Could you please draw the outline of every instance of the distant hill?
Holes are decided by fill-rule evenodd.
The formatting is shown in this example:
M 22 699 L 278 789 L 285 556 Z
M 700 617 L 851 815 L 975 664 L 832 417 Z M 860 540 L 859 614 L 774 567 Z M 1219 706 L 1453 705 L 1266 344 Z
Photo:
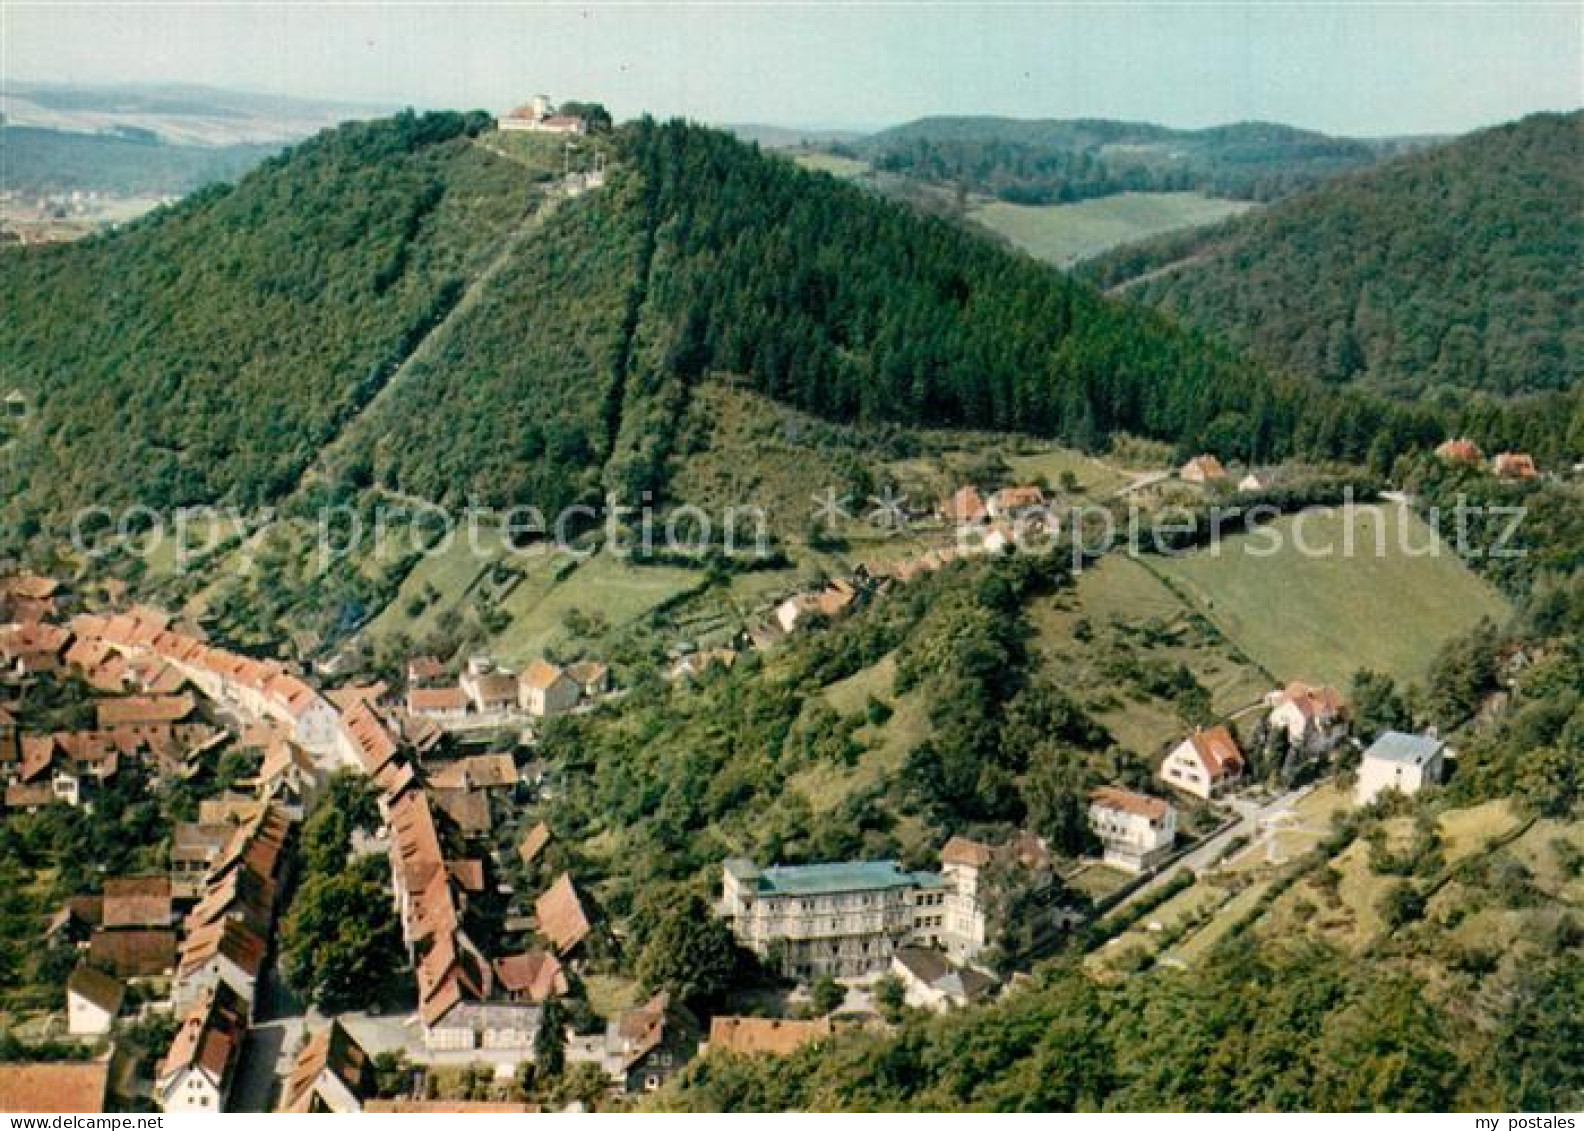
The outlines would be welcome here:
M 1428 143 L 1428 139 L 1359 140 L 1333 137 L 1274 123 L 1242 123 L 1197 130 L 1179 130 L 1153 124 L 1094 119 L 1032 120 L 978 116 L 926 118 L 877 133 L 844 148 L 870 161 L 876 170 L 989 195 L 1012 204 L 1054 204 L 1130 192 L 1193 191 L 1236 199 L 1263 201 L 1275 199 L 1347 171 L 1366 167 L 1386 156 Z
M 1584 378 L 1584 269 L 1584 113 L 1536 115 L 1324 185 L 1312 192 L 1216 226 L 1112 252 L 1088 269 L 1096 280 L 1245 346 L 1278 367 L 1331 382 L 1359 382 L 1393 394 L 1416 397 L 1437 387 L 1505 394 L 1575 388 Z
M 824 145 L 856 142 L 865 136 L 863 132 L 858 130 L 823 128 L 813 128 L 751 123 L 724 124 L 720 127 L 742 141 L 755 143 L 767 148 L 791 148 L 814 145 Z
M 385 115 L 397 108 L 233 91 L 190 84 L 87 85 L 6 81 L 0 88 L 0 109 L 6 124 L 93 134 L 130 130 L 149 133 L 172 145 L 224 146 L 242 144 L 276 144 L 296 140 L 343 121 Z
M 5 166 L 5 189 L 16 192 L 43 195 L 83 191 L 126 197 L 177 197 L 214 182 L 234 180 L 279 149 L 276 143 L 206 146 L 170 144 L 152 133 L 124 126 L 112 133 L 94 134 L 38 127 L 0 126 L 0 154 Z

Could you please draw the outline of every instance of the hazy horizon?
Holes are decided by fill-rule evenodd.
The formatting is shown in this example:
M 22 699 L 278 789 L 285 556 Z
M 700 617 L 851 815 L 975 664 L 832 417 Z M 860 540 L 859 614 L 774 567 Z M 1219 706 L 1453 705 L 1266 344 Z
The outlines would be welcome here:
M 9 84 L 194 84 L 234 91 L 370 105 L 505 109 L 538 91 L 602 101 L 623 119 L 640 113 L 808 129 L 870 129 L 937 114 L 1135 119 L 1188 129 L 1258 119 L 1353 136 L 1462 132 L 1544 110 L 1569 110 L 1584 102 L 1584 9 L 1572 4 L 1308 4 L 1265 7 L 1231 4 L 685 4 L 304 6 L 287 4 L 61 4 L 7 1 L 0 9 L 0 79 Z

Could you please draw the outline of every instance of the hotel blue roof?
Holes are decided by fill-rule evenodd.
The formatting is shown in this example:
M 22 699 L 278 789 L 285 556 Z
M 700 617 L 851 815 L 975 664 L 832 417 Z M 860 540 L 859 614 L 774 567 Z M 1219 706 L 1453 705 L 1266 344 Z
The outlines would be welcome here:
M 1428 736 L 1389 731 L 1382 734 L 1366 751 L 1366 756 L 1379 760 L 1416 766 L 1424 764 L 1442 750 L 1444 745 L 1439 739 Z
M 827 863 L 802 866 L 779 866 L 762 869 L 755 878 L 755 888 L 763 894 L 800 895 L 833 894 L 858 891 L 885 890 L 904 887 L 939 887 L 940 877 L 935 873 L 905 871 L 895 860 Z

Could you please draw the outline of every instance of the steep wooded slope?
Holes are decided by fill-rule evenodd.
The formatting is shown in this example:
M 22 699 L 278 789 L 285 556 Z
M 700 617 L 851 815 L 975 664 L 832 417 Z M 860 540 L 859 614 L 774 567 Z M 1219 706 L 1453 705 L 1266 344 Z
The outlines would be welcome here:
M 1089 269 L 1095 279 L 1245 346 L 1277 367 L 1333 382 L 1357 382 L 1410 397 L 1441 387 L 1509 394 L 1572 388 L 1584 378 L 1584 327 L 1579 318 L 1584 282 L 1584 114 L 1541 114 L 1329 184 L 1311 193 L 1210 228 L 1111 253 Z
M 209 189 L 118 234 L 67 247 L 6 252 L 0 261 L 0 385 L 26 395 L 30 413 L 0 474 L 0 482 L 29 515 L 49 517 L 86 504 L 167 506 L 222 499 L 254 504 L 280 495 L 349 413 L 378 387 L 414 341 L 438 320 L 523 206 L 522 170 L 467 141 L 483 121 L 451 113 L 342 127 L 269 162 L 235 188 Z

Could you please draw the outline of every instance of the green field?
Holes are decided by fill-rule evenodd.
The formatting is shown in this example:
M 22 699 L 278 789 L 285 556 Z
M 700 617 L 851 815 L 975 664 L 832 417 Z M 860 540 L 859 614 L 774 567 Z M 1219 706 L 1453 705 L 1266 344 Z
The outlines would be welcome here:
M 1344 685 L 1358 668 L 1372 668 L 1408 682 L 1422 680 L 1435 653 L 1444 641 L 1472 627 L 1482 616 L 1502 620 L 1509 611 L 1504 599 L 1462 565 L 1444 545 L 1436 544 L 1424 522 L 1395 508 L 1358 507 L 1353 525 L 1354 553 L 1346 554 L 1344 511 L 1315 510 L 1284 518 L 1252 536 L 1229 539 L 1215 552 L 1203 550 L 1175 558 L 1149 559 L 1149 565 L 1180 589 L 1230 640 L 1280 680 L 1298 679 Z M 1331 553 L 1305 555 L 1292 541 L 1298 523 L 1303 542 L 1313 549 L 1333 548 Z M 1281 537 L 1281 548 L 1271 556 L 1254 556 L 1271 548 L 1275 534 Z M 1418 553 L 1431 545 L 1439 551 L 1434 555 Z
M 829 173 L 840 178 L 847 179 L 859 177 L 869 172 L 870 166 L 864 161 L 830 154 L 809 152 L 797 154 L 794 159 L 800 167 L 813 171 Z
M 1209 224 L 1250 209 L 1248 203 L 1208 197 L 1196 192 L 1173 193 L 1128 193 L 1070 204 L 1031 206 L 989 201 L 969 209 L 969 218 L 1009 240 L 1013 245 L 1042 260 L 1065 266 L 1102 253 L 1114 247 L 1176 230 Z

